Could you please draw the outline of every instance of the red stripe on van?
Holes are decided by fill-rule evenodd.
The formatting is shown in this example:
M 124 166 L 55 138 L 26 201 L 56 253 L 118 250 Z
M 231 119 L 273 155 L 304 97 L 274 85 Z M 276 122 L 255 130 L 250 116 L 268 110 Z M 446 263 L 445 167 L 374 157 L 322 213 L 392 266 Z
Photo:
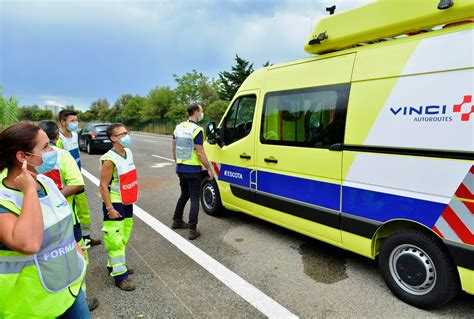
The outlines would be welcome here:
M 452 209 L 448 206 L 445 210 L 442 215 L 451 228 L 458 236 L 463 242 L 469 244 L 473 245 L 474 243 L 474 236 L 461 220 L 459 218 Z
M 473 202 L 463 201 L 461 202 L 467 207 L 470 212 L 470 213 L 474 215 L 474 204 Z
M 439 237 L 444 238 L 444 237 L 437 227 L 435 226 L 433 226 L 432 230 L 436 233 L 437 233 Z
M 472 194 L 466 186 L 465 186 L 462 182 L 455 193 L 456 197 L 466 199 L 474 200 L 474 194 Z

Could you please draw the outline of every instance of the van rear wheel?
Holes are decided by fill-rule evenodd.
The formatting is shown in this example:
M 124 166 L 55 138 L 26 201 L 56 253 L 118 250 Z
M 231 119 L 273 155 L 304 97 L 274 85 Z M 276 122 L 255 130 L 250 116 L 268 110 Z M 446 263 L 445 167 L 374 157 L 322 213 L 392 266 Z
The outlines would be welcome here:
M 221 213 L 223 208 L 221 202 L 219 191 L 216 182 L 207 178 L 203 178 L 201 183 L 200 194 L 201 205 L 206 213 L 213 216 L 217 216 Z
M 426 309 L 431 309 L 439 307 L 450 301 L 460 291 L 460 283 L 456 268 L 446 248 L 435 237 L 413 229 L 405 229 L 395 233 L 385 240 L 381 249 L 379 257 L 379 265 L 383 279 L 394 295 L 405 302 L 419 308 Z

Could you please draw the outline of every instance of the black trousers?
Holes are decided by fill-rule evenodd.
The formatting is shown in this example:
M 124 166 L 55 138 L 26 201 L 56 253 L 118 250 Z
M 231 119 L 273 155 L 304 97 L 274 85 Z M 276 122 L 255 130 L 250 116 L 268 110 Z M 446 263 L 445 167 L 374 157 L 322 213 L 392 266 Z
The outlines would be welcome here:
M 181 193 L 176 206 L 173 218 L 178 220 L 182 219 L 185 205 L 190 198 L 191 202 L 189 217 L 189 229 L 196 229 L 198 221 L 199 205 L 199 201 L 201 178 L 201 173 L 178 173 L 180 183 Z

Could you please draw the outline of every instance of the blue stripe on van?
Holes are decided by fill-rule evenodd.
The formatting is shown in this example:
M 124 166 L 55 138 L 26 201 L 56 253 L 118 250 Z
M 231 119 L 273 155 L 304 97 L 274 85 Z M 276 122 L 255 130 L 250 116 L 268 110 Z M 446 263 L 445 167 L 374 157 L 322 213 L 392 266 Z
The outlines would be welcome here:
M 383 222 L 393 219 L 407 219 L 416 221 L 432 228 L 442 213 L 446 206 L 446 204 L 424 200 L 385 193 L 344 186 L 343 191 L 342 208 L 343 212 L 349 214 L 367 218 Z
M 222 163 L 220 170 L 219 177 L 218 179 L 232 184 L 239 185 L 245 187 L 250 188 L 250 176 L 251 170 L 247 168 L 223 164 Z
M 258 171 L 257 180 L 258 184 L 257 189 L 264 192 L 275 195 L 331 209 L 336 210 L 340 210 L 340 185 L 301 178 L 286 175 L 271 173 L 263 171 Z
M 383 222 L 393 219 L 404 219 L 413 220 L 432 228 L 444 210 L 447 204 L 363 189 L 343 186 L 342 210 L 344 213 Z M 340 202 L 341 189 L 340 185 L 263 171 L 257 171 L 258 191 L 338 211 L 341 211 Z M 236 185 L 250 188 L 250 169 L 222 164 L 219 179 Z

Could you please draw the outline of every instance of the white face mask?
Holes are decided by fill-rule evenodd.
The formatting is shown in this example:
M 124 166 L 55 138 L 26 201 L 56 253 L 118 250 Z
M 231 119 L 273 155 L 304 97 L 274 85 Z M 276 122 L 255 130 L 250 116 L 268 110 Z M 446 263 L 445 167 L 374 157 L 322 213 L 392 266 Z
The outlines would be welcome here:
M 203 111 L 200 115 L 199 113 L 198 120 L 198 121 L 202 121 L 204 118 L 204 113 Z

